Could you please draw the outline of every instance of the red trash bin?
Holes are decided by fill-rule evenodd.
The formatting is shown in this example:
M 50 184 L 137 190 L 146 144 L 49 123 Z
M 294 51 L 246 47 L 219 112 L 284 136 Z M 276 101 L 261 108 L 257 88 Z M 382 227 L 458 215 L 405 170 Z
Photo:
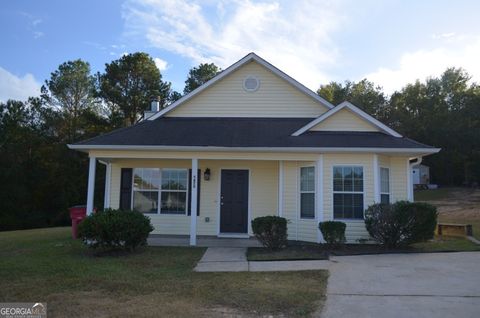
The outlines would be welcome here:
M 72 237 L 73 239 L 77 239 L 78 233 L 78 225 L 82 220 L 86 218 L 86 206 L 84 205 L 78 205 L 70 208 L 69 208 L 71 220 L 72 220 Z

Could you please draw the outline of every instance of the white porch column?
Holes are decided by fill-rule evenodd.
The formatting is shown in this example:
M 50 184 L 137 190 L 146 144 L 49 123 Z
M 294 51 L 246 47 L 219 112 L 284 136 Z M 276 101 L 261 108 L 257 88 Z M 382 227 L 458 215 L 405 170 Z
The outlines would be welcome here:
M 192 162 L 191 185 L 191 203 L 190 236 L 190 245 L 195 247 L 196 243 L 196 233 L 197 213 L 197 200 L 198 202 L 197 193 L 197 184 L 199 176 L 198 175 L 198 159 L 193 157 Z
M 374 198 L 374 203 L 379 203 L 381 202 L 380 183 L 380 170 L 378 156 L 379 155 L 375 154 L 373 156 L 373 178 Z
M 284 162 L 279 160 L 278 184 L 278 216 L 283 217 L 284 203 L 283 197 L 284 193 Z
M 315 189 L 316 187 L 315 214 L 316 215 L 317 239 L 318 243 L 324 242 L 322 234 L 317 225 L 324 220 L 323 199 L 324 194 L 323 183 L 323 155 L 320 155 L 316 162 L 316 179 L 315 177 L 316 182 Z
M 110 198 L 111 178 L 111 169 L 112 171 L 111 163 L 107 163 L 106 166 L 105 186 L 104 199 L 104 209 L 106 209 L 110 207 Z
M 89 168 L 87 198 L 87 207 L 86 211 L 87 215 L 89 215 L 93 212 L 94 196 L 95 179 L 96 163 L 96 157 L 90 157 L 89 160 Z

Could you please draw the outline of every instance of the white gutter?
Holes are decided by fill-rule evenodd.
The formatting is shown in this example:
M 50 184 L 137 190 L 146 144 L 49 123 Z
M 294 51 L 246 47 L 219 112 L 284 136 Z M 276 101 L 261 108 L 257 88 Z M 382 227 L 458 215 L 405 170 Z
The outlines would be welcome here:
M 395 148 L 363 147 L 227 147 L 205 146 L 155 146 L 123 145 L 75 145 L 70 144 L 66 145 L 71 149 L 78 150 L 125 150 L 148 151 L 194 151 L 217 152 L 229 152 L 233 151 L 238 152 L 279 152 L 296 153 L 300 152 L 309 153 L 321 153 L 355 152 L 368 153 L 372 152 L 391 153 L 431 154 L 437 153 L 442 149 L 438 148 Z

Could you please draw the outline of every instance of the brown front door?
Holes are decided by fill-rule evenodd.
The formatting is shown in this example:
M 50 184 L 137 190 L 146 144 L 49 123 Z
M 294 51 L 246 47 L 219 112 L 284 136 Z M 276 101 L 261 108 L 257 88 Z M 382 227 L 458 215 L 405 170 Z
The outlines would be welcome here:
M 248 193 L 249 175 L 248 170 L 222 170 L 221 175 L 221 189 L 220 212 L 220 233 L 248 233 Z

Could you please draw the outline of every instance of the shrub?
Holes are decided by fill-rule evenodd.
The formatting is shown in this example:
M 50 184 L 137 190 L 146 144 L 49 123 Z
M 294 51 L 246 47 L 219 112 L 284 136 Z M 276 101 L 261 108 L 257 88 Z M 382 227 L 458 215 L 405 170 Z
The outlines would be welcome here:
M 137 211 L 126 211 L 122 210 L 106 209 L 106 210 L 94 213 L 86 218 L 79 226 L 79 236 L 85 244 L 94 249 L 99 248 L 109 250 L 121 249 L 126 250 L 133 250 L 138 247 L 146 245 L 148 235 L 153 229 L 149 218 Z
M 253 231 L 257 239 L 266 247 L 273 250 L 281 248 L 287 246 L 287 221 L 285 218 L 276 216 L 265 216 L 256 218 L 251 222 Z
M 338 247 L 346 241 L 345 236 L 346 225 L 344 222 L 336 221 L 327 221 L 319 223 L 319 228 L 323 236 L 323 237 L 327 244 L 333 247 Z
M 372 237 L 378 242 L 386 247 L 393 248 L 427 240 L 433 237 L 437 221 L 437 212 L 435 207 L 426 203 L 414 203 L 406 201 L 400 201 L 393 204 L 375 204 L 369 207 L 365 214 L 365 222 L 367 230 Z

